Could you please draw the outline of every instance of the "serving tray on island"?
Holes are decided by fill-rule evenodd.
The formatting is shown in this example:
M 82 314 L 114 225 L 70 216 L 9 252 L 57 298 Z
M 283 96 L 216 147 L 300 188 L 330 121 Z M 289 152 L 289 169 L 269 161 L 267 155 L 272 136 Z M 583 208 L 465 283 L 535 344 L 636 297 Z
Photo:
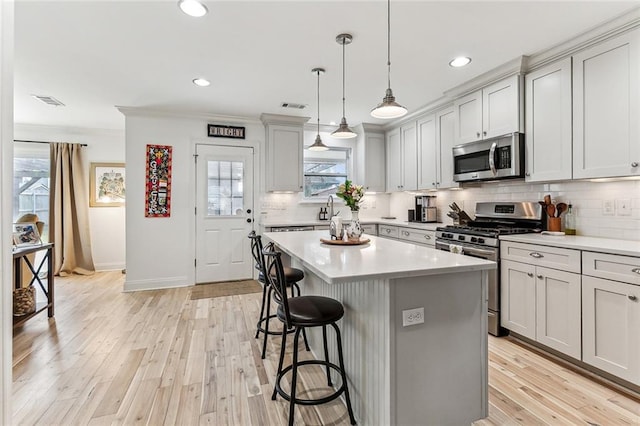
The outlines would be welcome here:
M 325 244 L 334 245 L 361 245 L 370 242 L 370 239 L 366 238 L 365 239 L 353 240 L 333 240 L 321 238 L 320 241 Z

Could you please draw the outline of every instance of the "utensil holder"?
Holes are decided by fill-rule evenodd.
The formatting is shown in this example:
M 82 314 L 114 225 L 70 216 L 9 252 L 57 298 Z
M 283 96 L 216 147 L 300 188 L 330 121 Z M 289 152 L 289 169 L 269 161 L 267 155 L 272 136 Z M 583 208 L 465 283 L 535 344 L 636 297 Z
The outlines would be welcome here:
M 549 217 L 547 221 L 547 225 L 548 231 L 556 232 L 560 232 L 561 230 L 561 218 L 559 217 Z

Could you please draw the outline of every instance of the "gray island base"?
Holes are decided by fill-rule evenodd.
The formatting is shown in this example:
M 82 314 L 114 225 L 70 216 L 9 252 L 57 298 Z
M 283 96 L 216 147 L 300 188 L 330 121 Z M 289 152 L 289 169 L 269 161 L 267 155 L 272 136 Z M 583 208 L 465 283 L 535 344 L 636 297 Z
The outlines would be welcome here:
M 487 282 L 488 271 L 497 267 L 494 262 L 454 254 L 412 244 L 370 236 L 370 243 L 357 246 L 337 246 L 321 244 L 320 238 L 327 238 L 326 230 L 283 233 L 265 233 L 265 239 L 274 241 L 280 250 L 290 256 L 292 266 L 305 270 L 305 277 L 301 284 L 303 294 L 323 295 L 341 301 L 345 308 L 345 317 L 340 321 L 346 369 L 355 416 L 359 425 L 464 425 L 488 416 Z M 321 331 L 309 330 L 309 342 L 315 358 L 323 358 Z M 420 316 L 412 316 L 413 325 L 403 326 L 403 311 L 424 307 L 424 322 L 420 323 Z M 330 339 L 330 358 L 336 360 L 337 354 L 334 339 Z

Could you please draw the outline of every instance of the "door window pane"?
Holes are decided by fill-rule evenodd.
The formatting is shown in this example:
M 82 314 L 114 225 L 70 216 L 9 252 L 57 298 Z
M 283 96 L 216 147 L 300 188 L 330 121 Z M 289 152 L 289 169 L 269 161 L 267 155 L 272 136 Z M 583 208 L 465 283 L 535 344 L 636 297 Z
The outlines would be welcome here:
M 231 216 L 243 214 L 244 196 L 243 192 L 244 164 L 241 162 L 223 161 L 208 161 L 208 176 L 207 183 L 208 204 L 207 214 L 210 216 Z

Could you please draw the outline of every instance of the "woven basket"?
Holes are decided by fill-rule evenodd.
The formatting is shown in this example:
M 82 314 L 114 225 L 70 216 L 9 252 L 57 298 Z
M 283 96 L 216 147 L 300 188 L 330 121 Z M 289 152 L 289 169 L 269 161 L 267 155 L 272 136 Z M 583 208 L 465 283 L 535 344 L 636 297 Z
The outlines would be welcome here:
M 13 292 L 13 316 L 22 316 L 34 312 L 36 307 L 35 300 L 35 289 L 33 285 L 23 288 L 15 289 Z

